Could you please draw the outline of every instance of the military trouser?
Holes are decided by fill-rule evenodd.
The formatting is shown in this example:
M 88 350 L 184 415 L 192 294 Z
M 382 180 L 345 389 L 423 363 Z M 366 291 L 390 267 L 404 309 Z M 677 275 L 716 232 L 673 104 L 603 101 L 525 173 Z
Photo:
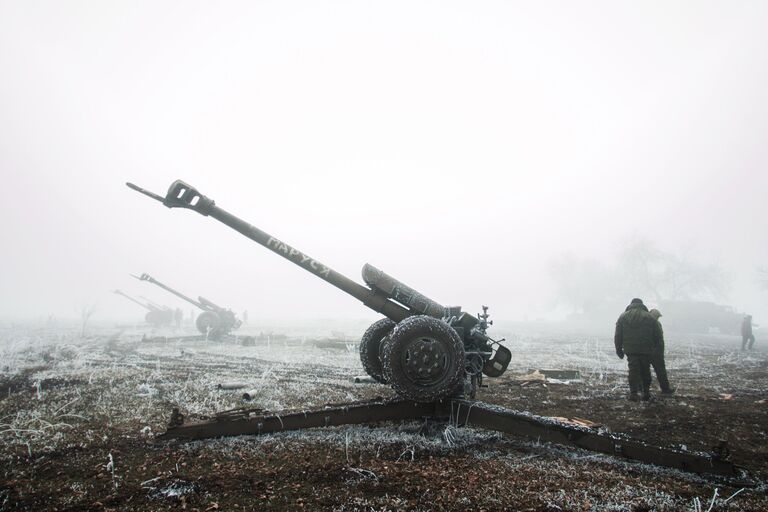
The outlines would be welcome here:
M 664 353 L 662 352 L 656 352 L 650 356 L 650 363 L 656 375 L 660 388 L 662 392 L 667 392 L 671 391 L 669 382 L 665 366 Z
M 642 391 L 644 395 L 649 393 L 651 381 L 651 375 L 650 370 L 651 358 L 651 354 L 626 354 L 628 363 L 629 385 L 631 394 L 635 394 Z
M 747 348 L 751 350 L 755 341 L 755 339 L 754 335 L 750 334 L 750 335 L 742 337 L 742 345 L 741 350 L 745 350 L 745 348 Z

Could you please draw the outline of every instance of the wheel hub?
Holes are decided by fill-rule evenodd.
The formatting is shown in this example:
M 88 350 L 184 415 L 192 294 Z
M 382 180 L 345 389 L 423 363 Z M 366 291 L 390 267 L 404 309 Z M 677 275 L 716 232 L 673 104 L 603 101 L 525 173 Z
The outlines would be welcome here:
M 403 366 L 406 376 L 413 382 L 420 385 L 428 385 L 439 381 L 445 372 L 446 363 L 450 356 L 443 344 L 432 338 L 418 338 L 409 344 L 407 349 L 403 354 Z

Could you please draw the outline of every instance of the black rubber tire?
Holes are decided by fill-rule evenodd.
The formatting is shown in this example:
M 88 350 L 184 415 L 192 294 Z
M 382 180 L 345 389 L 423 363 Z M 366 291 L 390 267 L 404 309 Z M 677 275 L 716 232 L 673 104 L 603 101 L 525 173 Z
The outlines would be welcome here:
M 195 322 L 198 331 L 204 334 L 208 334 L 208 336 L 214 338 L 218 336 L 221 328 L 221 320 L 216 313 L 209 311 L 205 311 L 198 315 Z
M 388 336 L 395 327 L 395 322 L 386 317 L 375 322 L 366 330 L 361 339 L 359 350 L 360 350 L 360 359 L 365 372 L 372 378 L 378 382 L 383 383 L 387 383 L 387 379 L 384 375 L 381 357 L 381 343 L 384 338 Z
M 433 402 L 450 396 L 462 383 L 465 373 L 465 354 L 463 342 L 456 331 L 443 321 L 429 316 L 417 315 L 405 319 L 397 324 L 383 350 L 383 359 L 384 373 L 389 376 L 391 386 L 400 397 L 418 402 Z

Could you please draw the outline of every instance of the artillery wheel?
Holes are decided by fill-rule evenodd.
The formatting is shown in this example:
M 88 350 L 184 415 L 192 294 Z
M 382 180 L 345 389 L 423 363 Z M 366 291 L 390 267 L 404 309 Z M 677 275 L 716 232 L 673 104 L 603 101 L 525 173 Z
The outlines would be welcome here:
M 397 394 L 404 398 L 419 402 L 432 402 L 446 397 L 460 386 L 465 372 L 465 354 L 463 342 L 456 331 L 443 321 L 429 316 L 417 315 L 405 319 L 397 324 L 384 346 L 383 355 L 384 372 L 390 379 L 390 383 Z
M 196 323 L 197 330 L 203 334 L 207 334 L 211 337 L 216 337 L 219 333 L 221 325 L 221 319 L 215 312 L 206 311 L 197 316 L 195 323 Z
M 382 340 L 388 336 L 395 326 L 395 322 L 386 317 L 375 322 L 366 330 L 361 339 L 360 346 L 360 359 L 366 373 L 376 381 L 382 383 L 388 382 L 384 375 L 381 356 L 382 350 Z

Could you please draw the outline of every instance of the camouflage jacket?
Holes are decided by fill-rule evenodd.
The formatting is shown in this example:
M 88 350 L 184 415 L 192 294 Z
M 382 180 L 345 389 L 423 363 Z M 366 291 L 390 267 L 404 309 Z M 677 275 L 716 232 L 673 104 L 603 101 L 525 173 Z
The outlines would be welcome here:
M 614 342 L 617 351 L 622 351 L 627 354 L 652 354 L 663 345 L 663 336 L 660 323 L 650 315 L 646 307 L 641 304 L 632 304 L 619 317 L 616 324 Z

